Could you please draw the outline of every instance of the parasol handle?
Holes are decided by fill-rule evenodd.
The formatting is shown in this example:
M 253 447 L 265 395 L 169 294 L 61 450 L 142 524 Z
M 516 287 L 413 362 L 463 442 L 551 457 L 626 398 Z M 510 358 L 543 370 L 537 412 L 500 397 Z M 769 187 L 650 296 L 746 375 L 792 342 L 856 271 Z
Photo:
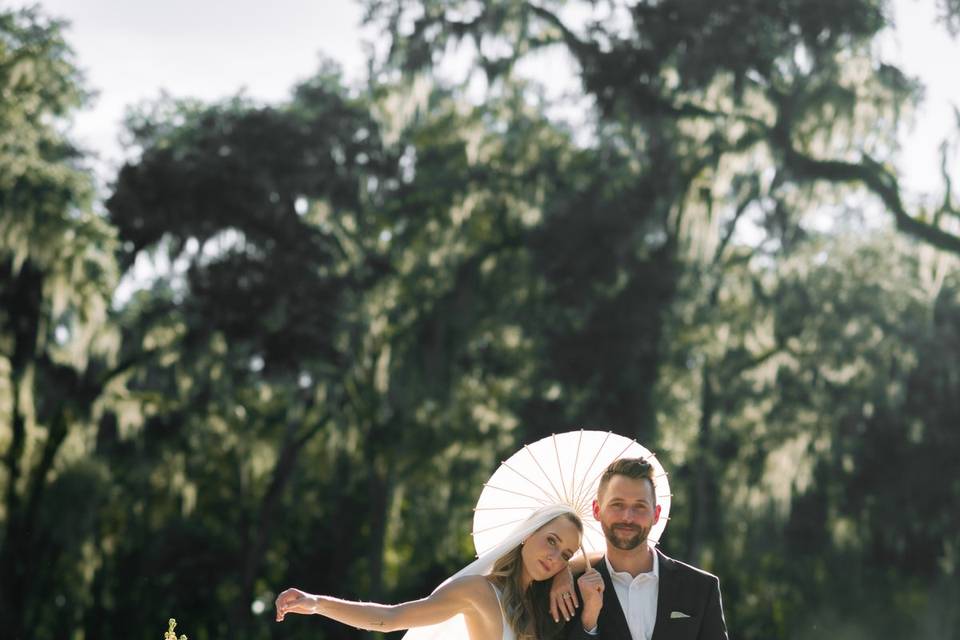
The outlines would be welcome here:
M 580 549 L 584 557 L 585 573 L 590 571 L 592 568 L 589 563 L 589 559 L 583 546 L 582 542 L 581 540 Z M 597 587 L 597 592 L 602 592 L 601 587 Z

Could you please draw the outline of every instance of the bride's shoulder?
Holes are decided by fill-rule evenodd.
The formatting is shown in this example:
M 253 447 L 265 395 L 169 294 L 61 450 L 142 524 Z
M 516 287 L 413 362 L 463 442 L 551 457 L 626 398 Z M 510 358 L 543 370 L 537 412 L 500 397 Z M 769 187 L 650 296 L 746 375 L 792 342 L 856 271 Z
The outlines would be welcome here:
M 500 610 L 499 600 L 491 584 L 485 576 L 477 575 L 470 575 L 451 580 L 444 588 L 449 589 L 449 595 L 461 601 L 468 618 L 472 615 L 480 616 L 477 620 L 499 620 Z
M 490 582 L 486 576 L 480 575 L 466 575 L 450 581 L 447 586 L 453 587 L 463 591 L 491 592 Z
M 476 604 L 483 604 L 491 602 L 496 603 L 496 596 L 487 577 L 480 575 L 461 576 L 451 581 L 443 587 L 451 592 L 451 593 L 470 600 Z

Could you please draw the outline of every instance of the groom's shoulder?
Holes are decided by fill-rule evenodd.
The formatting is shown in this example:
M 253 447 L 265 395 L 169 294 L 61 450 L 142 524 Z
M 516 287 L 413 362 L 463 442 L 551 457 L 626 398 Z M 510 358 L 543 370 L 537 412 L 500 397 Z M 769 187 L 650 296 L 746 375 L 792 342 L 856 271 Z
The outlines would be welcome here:
M 715 575 L 700 568 L 665 555 L 662 551 L 658 551 L 660 555 L 660 561 L 663 566 L 689 578 L 699 581 L 715 582 L 719 582 L 719 578 Z

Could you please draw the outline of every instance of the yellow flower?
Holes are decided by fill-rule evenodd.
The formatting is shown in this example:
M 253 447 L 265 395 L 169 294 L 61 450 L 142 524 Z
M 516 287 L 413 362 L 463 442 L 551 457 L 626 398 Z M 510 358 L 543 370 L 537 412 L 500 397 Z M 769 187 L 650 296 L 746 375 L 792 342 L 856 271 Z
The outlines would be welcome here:
M 174 631 L 176 626 L 176 621 L 173 617 L 168 620 L 168 631 L 165 633 L 164 640 L 178 640 L 178 639 Z M 188 640 L 187 635 L 181 635 L 179 640 Z

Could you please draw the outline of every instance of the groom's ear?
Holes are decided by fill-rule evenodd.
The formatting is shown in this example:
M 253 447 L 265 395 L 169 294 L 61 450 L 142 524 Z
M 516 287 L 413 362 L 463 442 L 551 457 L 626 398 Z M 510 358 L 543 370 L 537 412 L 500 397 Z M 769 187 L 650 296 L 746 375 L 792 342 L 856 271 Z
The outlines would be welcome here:
M 661 509 L 662 505 L 658 504 L 656 505 L 655 506 L 654 513 L 653 524 L 657 524 L 661 513 Z
M 597 499 L 592 500 L 592 506 L 593 516 L 595 520 L 600 521 L 600 507 Z

